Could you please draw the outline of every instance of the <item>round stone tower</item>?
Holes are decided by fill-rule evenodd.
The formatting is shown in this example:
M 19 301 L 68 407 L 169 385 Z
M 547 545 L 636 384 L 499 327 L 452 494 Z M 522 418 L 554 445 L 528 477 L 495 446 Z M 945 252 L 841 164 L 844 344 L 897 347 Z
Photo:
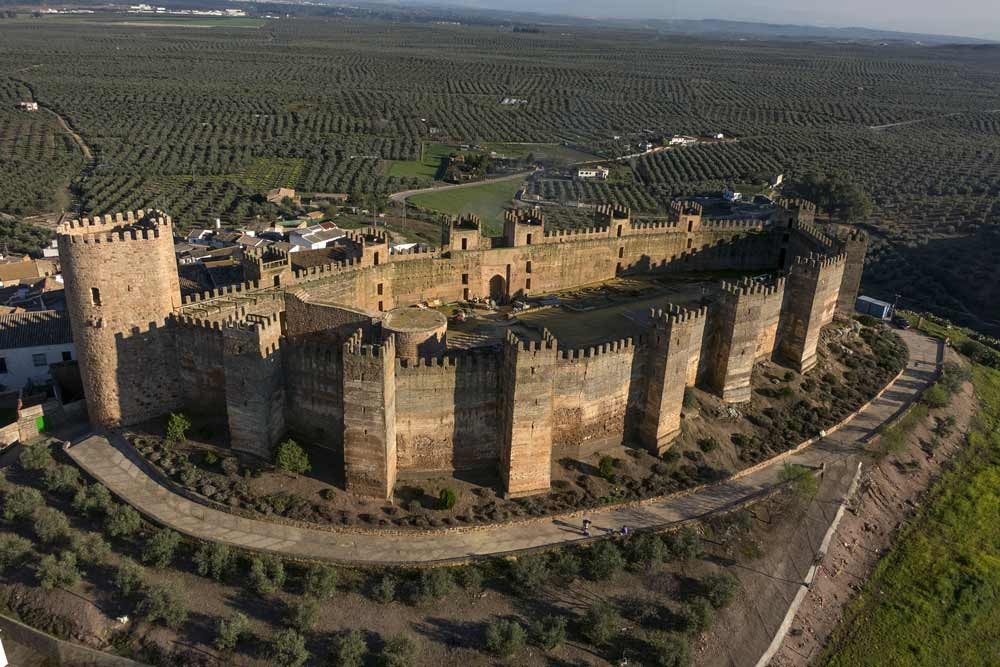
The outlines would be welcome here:
M 446 352 L 447 317 L 435 310 L 406 307 L 400 307 L 386 313 L 382 321 L 383 339 L 394 335 L 397 356 L 410 358 L 427 357 L 435 357 Z
M 68 310 L 91 422 L 98 426 L 127 425 L 157 416 L 177 407 L 179 403 L 178 380 L 172 338 L 165 319 L 182 304 L 172 238 L 172 220 L 159 211 L 140 211 L 76 220 L 60 225 L 57 231 L 59 256 L 64 278 Z

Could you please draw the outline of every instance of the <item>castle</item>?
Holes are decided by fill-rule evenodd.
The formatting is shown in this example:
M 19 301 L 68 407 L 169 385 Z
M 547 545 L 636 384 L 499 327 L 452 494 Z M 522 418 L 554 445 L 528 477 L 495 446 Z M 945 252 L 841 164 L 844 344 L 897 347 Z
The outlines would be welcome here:
M 389 498 L 398 478 L 490 467 L 498 470 L 506 493 L 513 498 L 548 491 L 552 458 L 633 441 L 661 454 L 679 433 L 685 387 L 698 384 L 731 403 L 750 400 L 752 367 L 760 359 L 775 358 L 802 372 L 814 366 L 820 329 L 839 311 L 851 312 L 860 282 L 868 237 L 856 231 L 828 235 L 814 223 L 815 206 L 800 200 L 781 200 L 769 220 L 711 221 L 695 203 L 674 202 L 668 220 L 640 224 L 623 207 L 599 206 L 592 229 L 546 232 L 540 209 L 508 211 L 501 237 L 487 238 L 475 216 L 452 221 L 443 230 L 441 248 L 393 251 L 383 231 L 369 229 L 347 235 L 344 261 L 294 271 L 290 256 L 277 252 L 248 253 L 244 260 L 248 283 L 181 299 L 170 218 L 154 210 L 77 220 L 61 226 L 57 235 L 71 319 L 91 422 L 100 427 L 126 426 L 182 409 L 226 414 L 232 448 L 263 457 L 287 434 L 324 447 L 342 468 L 348 491 Z M 500 303 L 631 274 L 724 271 L 770 275 L 769 279 L 721 281 L 711 298 L 686 308 L 663 305 L 629 336 L 581 348 L 564 345 L 547 329 L 530 336 L 512 329 L 479 347 L 460 349 L 448 346 L 446 317 L 436 311 L 406 307 L 433 299 L 449 303 L 487 296 Z

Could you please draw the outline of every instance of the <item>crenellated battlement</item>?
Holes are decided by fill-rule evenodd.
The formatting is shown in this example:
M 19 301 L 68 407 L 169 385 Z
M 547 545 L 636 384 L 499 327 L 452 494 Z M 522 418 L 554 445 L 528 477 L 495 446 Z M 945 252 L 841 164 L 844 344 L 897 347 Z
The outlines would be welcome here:
M 591 238 L 607 238 L 610 232 L 610 228 L 606 226 L 554 230 L 545 231 L 543 237 L 546 242 L 554 243 L 569 242 L 584 240 Z
M 805 234 L 822 247 L 827 250 L 832 250 L 837 247 L 837 243 L 816 224 L 808 221 L 799 220 L 794 223 L 792 228 Z
M 662 328 L 666 328 L 674 324 L 688 324 L 695 323 L 700 320 L 704 320 L 707 316 L 708 310 L 707 306 L 702 306 L 695 308 L 686 308 L 673 304 L 668 304 L 667 308 L 650 308 L 650 318 L 654 327 Z
M 604 220 L 608 226 L 615 221 L 628 221 L 631 217 L 631 212 L 629 207 L 609 204 L 597 205 L 595 209 L 597 216 Z
M 522 339 L 511 331 L 507 330 L 505 336 L 505 344 L 508 351 L 537 353 L 546 350 L 552 350 L 557 349 L 558 345 L 557 340 L 548 329 L 542 329 L 542 340 L 530 340 Z
M 513 224 L 539 226 L 544 227 L 545 218 L 540 207 L 535 206 L 530 208 L 513 208 L 505 210 L 505 221 Z
M 820 255 L 812 252 L 809 257 L 800 256 L 796 257 L 793 264 L 793 268 L 797 267 L 809 271 L 820 271 L 826 269 L 833 268 L 846 263 L 848 254 L 844 253 L 833 255 Z
M 665 232 L 679 231 L 679 221 L 675 220 L 653 220 L 651 221 L 632 221 L 630 225 L 630 233 Z
M 610 355 L 632 353 L 637 346 L 643 343 L 645 339 L 641 337 L 631 337 L 607 342 L 596 345 L 577 348 L 559 348 L 558 352 L 560 359 L 573 361 L 593 358 Z
M 161 212 L 153 210 L 140 210 L 133 212 L 118 213 L 72 220 L 57 227 L 57 237 L 61 242 L 71 244 L 92 244 L 157 240 L 163 239 L 173 243 L 171 218 Z
M 236 296 L 245 296 L 249 292 L 261 289 L 259 281 L 255 280 L 239 284 L 230 285 L 197 294 L 184 295 L 182 298 L 182 305 L 191 305 L 215 299 Z M 273 288 L 265 288 L 263 289 L 273 291 Z
M 767 283 L 758 282 L 747 279 L 736 282 L 722 281 L 720 284 L 720 290 L 725 293 L 738 297 L 755 296 L 770 296 L 782 292 L 785 285 L 785 277 L 779 276 Z
M 723 230 L 728 231 L 735 230 L 744 231 L 763 230 L 766 226 L 766 222 L 758 219 L 710 219 L 702 222 L 702 228 L 709 230 Z
M 469 350 L 449 350 L 446 354 L 433 357 L 399 357 L 395 359 L 397 373 L 446 372 L 450 373 L 455 372 L 479 373 L 494 372 L 497 368 L 498 357 L 496 351 L 491 349 L 474 348 Z
M 806 199 L 794 197 L 778 197 L 775 203 L 779 206 L 789 211 L 802 212 L 815 215 L 817 209 L 814 203 Z
M 670 207 L 670 212 L 674 220 L 679 220 L 681 216 L 702 216 L 704 211 L 703 207 L 700 203 L 687 200 L 676 200 L 671 202 Z
M 381 343 L 375 344 L 368 344 L 363 342 L 363 332 L 359 328 L 355 333 L 351 335 L 343 345 L 343 350 L 345 355 L 349 354 L 360 357 L 377 358 L 395 358 L 395 340 L 394 336 L 389 336 L 383 339 Z
M 196 317 L 178 314 L 173 314 L 170 318 L 171 323 L 175 326 L 185 328 L 199 329 L 208 330 L 221 333 L 225 321 L 205 319 Z

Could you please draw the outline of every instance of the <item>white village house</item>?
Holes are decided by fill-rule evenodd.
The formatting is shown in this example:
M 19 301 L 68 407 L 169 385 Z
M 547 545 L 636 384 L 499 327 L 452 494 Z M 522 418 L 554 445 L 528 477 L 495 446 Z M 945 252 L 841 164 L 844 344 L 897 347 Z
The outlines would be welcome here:
M 0 384 L 9 389 L 20 389 L 30 382 L 36 385 L 48 383 L 51 379 L 49 364 L 76 359 L 69 319 L 65 314 L 49 310 L 14 313 L 0 316 Z

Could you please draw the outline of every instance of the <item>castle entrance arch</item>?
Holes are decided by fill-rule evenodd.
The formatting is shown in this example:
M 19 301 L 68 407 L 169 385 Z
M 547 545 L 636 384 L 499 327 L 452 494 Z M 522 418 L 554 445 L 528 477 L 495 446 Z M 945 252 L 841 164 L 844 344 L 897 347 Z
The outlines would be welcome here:
M 490 279 L 489 286 L 489 290 L 490 298 L 497 303 L 505 303 L 507 299 L 507 282 L 503 276 L 497 274 Z

